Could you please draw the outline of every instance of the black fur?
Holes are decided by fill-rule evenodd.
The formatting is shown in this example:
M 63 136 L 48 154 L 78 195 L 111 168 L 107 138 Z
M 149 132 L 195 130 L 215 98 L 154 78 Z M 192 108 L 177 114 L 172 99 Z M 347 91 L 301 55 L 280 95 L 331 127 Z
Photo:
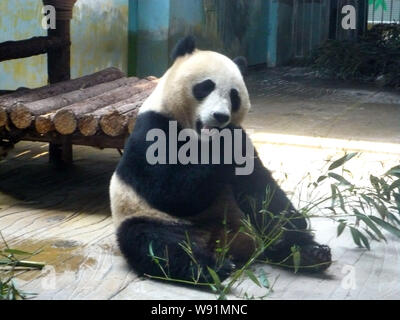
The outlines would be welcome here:
M 319 245 L 314 241 L 306 220 L 295 208 L 284 192 L 279 186 L 270 173 L 264 166 L 261 161 L 256 150 L 254 148 L 254 171 L 249 175 L 235 175 L 232 185 L 237 202 L 242 211 L 251 218 L 252 223 L 260 230 L 270 223 L 271 220 L 265 220 L 266 216 L 260 214 L 260 209 L 265 209 L 274 215 L 284 229 L 289 230 L 284 232 L 279 242 L 270 248 L 264 253 L 265 257 L 274 262 L 280 262 L 286 259 L 288 260 L 284 263 L 288 266 L 293 266 L 293 260 L 287 259 L 291 254 L 291 247 L 296 246 L 300 247 L 301 257 L 300 265 L 307 266 L 322 263 L 322 265 L 300 269 L 300 271 L 321 271 L 326 269 L 330 265 L 331 257 L 329 247 Z M 244 146 L 246 142 L 251 143 L 244 130 L 242 130 L 242 154 L 245 154 Z M 268 207 L 263 206 L 266 196 L 266 190 L 268 190 L 268 196 L 271 197 Z M 229 129 L 237 129 L 237 127 L 230 125 Z
M 240 109 L 241 101 L 238 91 L 236 89 L 232 89 L 230 92 L 230 97 L 231 101 L 232 109 L 233 112 L 237 112 Z
M 139 115 L 134 129 L 125 146 L 125 152 L 117 168 L 117 174 L 152 206 L 157 209 L 175 216 L 182 217 L 193 215 L 203 211 L 210 206 L 216 196 L 229 181 L 233 179 L 233 169 L 230 165 L 204 164 L 189 164 L 185 165 L 179 164 L 159 164 L 153 165 L 149 164 L 146 158 L 146 151 L 153 141 L 146 141 L 146 135 L 148 131 L 155 128 L 160 129 L 169 136 L 169 118 L 154 112 L 147 112 Z M 176 142 L 178 149 L 186 142 Z M 166 150 L 169 150 L 169 139 L 167 139 L 167 146 Z M 169 156 L 167 151 L 167 163 L 169 163 Z M 178 135 L 181 128 L 178 124 Z M 198 151 L 202 148 L 199 142 Z M 209 150 L 213 150 L 210 145 Z
M 193 94 L 195 98 L 199 101 L 201 101 L 205 98 L 213 91 L 214 91 L 216 84 L 211 80 L 209 79 L 197 84 L 193 87 Z
M 192 54 L 196 48 L 196 45 L 194 37 L 190 36 L 186 36 L 186 37 L 180 40 L 175 47 L 172 52 L 171 57 L 173 63 L 178 57 L 181 57 L 187 54 Z
M 202 269 L 200 281 L 210 281 L 208 274 L 207 267 L 208 266 L 216 270 L 221 279 L 225 279 L 232 272 L 234 265 L 227 259 L 222 267 L 216 266 L 216 261 L 212 254 L 198 244 L 189 227 L 175 224 L 151 220 L 144 218 L 131 218 L 122 223 L 117 232 L 117 237 L 120 249 L 131 267 L 137 271 L 140 275 L 147 274 L 154 276 L 166 277 L 162 270 L 172 278 L 192 281 L 196 279 L 200 268 Z M 192 262 L 192 258 L 185 252 L 180 244 L 188 240 L 186 235 L 188 235 L 194 257 L 198 263 L 197 265 Z M 154 261 L 154 257 L 158 257 L 158 261 L 159 265 Z M 153 258 L 150 250 L 152 250 Z
M 135 128 L 125 147 L 125 152 L 117 168 L 117 174 L 153 207 L 177 217 L 193 216 L 207 209 L 226 185 L 231 185 L 238 203 L 243 212 L 251 217 L 253 223 L 259 228 L 263 227 L 260 212 L 267 188 L 274 194 L 267 210 L 277 216 L 284 214 L 290 218 L 284 226 L 288 231 L 284 233 L 282 240 L 265 254 L 270 260 L 279 262 L 289 256 L 293 245 L 301 246 L 304 254 L 300 263 L 309 263 L 317 261 L 330 261 L 330 253 L 327 247 L 320 246 L 313 241 L 313 237 L 307 230 L 307 221 L 295 209 L 285 194 L 264 166 L 255 152 L 254 171 L 249 176 L 239 176 L 234 174 L 235 165 L 191 164 L 186 165 L 178 164 L 163 164 L 149 165 L 146 159 L 147 148 L 154 142 L 146 142 L 146 135 L 149 130 L 156 128 L 163 130 L 169 137 L 169 118 L 154 112 L 145 112 L 138 117 Z M 121 250 L 132 268 L 139 272 L 163 277 L 161 269 L 149 256 L 150 243 L 155 256 L 165 257 L 165 249 L 168 248 L 170 276 L 190 280 L 197 271 L 190 258 L 178 244 L 186 240 L 185 233 L 193 234 L 194 229 L 183 225 L 172 224 L 146 219 L 131 218 L 123 223 L 118 230 L 118 240 Z M 201 246 L 194 235 L 194 254 L 203 269 L 207 266 L 215 267 L 214 253 Z M 230 261 L 219 271 L 222 278 L 226 277 L 230 270 Z M 242 153 L 246 142 L 251 143 L 243 130 Z M 231 125 L 227 128 L 231 130 L 238 128 Z M 255 204 L 248 201 L 249 197 L 255 200 Z M 178 149 L 185 142 L 178 142 Z M 168 266 L 161 260 L 162 266 L 166 268 Z M 294 264 L 289 260 L 287 264 Z M 178 126 L 178 132 L 182 129 Z
M 238 56 L 240 57 L 237 57 L 233 60 L 236 64 L 244 77 L 245 76 L 248 74 L 248 63 L 246 58 L 242 56 Z

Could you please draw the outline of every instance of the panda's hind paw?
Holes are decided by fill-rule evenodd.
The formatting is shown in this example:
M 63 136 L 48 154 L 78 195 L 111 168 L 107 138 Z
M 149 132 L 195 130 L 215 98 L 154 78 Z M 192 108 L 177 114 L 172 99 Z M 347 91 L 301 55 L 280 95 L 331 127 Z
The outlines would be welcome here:
M 299 271 L 310 272 L 322 272 L 329 268 L 332 262 L 331 250 L 330 250 L 329 246 L 325 245 L 313 244 L 302 246 L 300 249 L 301 260 L 300 267 Z

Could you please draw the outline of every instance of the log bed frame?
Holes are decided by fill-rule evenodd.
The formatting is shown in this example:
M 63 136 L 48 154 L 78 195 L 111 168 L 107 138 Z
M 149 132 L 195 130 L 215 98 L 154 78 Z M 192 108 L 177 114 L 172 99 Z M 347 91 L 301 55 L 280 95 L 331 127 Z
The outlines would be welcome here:
M 157 79 L 152 76 L 142 80 L 135 77 L 128 78 L 119 70 L 115 68 L 109 68 L 87 76 L 70 80 L 70 21 L 72 17 L 72 10 L 76 0 L 43 0 L 45 5 L 50 4 L 56 8 L 56 30 L 49 29 L 47 37 L 35 37 L 27 40 L 15 41 L 8 41 L 0 44 L 0 61 L 29 57 L 35 55 L 47 53 L 48 59 L 48 79 L 49 85 L 34 89 L 19 89 L 11 93 L 0 95 L 0 147 L 12 145 L 20 141 L 40 141 L 49 143 L 49 161 L 55 163 L 71 163 L 73 158 L 72 151 L 72 145 L 82 145 L 103 148 L 111 148 L 122 149 L 126 138 L 133 128 L 139 107 L 152 91 L 156 85 Z

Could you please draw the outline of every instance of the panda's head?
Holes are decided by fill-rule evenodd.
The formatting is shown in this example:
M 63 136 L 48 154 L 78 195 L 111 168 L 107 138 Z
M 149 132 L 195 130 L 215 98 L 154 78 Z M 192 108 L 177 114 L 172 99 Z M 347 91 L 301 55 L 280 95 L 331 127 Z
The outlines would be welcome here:
M 240 125 L 250 108 L 249 95 L 243 77 L 247 64 L 245 58 L 239 57 L 233 61 L 224 55 L 210 51 L 204 51 L 196 49 L 193 37 L 186 37 L 179 42 L 173 52 L 173 64 L 160 80 L 158 86 L 143 106 L 141 112 L 148 110 L 154 110 L 165 114 L 178 121 L 183 128 L 192 128 L 198 131 L 203 128 L 223 128 L 230 124 Z

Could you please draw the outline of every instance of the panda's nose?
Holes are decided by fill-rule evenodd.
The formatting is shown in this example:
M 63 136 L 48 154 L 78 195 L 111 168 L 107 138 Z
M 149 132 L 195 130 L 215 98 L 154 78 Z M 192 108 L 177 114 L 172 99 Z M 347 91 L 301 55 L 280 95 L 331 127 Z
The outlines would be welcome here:
M 213 115 L 216 120 L 220 123 L 223 124 L 229 121 L 230 117 L 230 116 L 224 113 L 217 112 L 216 111 Z

